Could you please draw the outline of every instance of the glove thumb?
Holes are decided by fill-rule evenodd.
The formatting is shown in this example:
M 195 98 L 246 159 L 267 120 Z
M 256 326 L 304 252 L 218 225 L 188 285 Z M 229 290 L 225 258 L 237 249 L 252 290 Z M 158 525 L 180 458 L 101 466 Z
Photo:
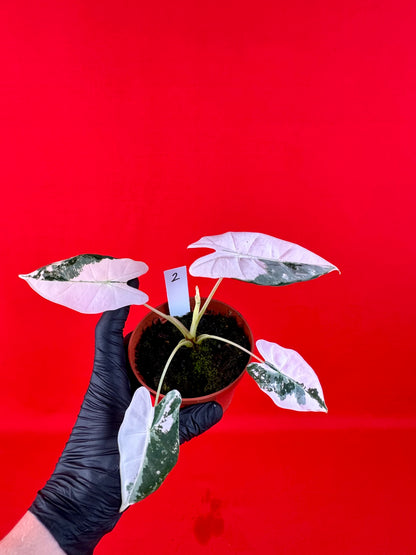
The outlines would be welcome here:
M 100 353 L 109 354 L 115 351 L 118 353 L 123 346 L 123 331 L 130 307 L 126 306 L 115 310 L 104 312 L 101 317 L 96 326 L 95 333 L 95 338 L 96 354 L 99 355 Z

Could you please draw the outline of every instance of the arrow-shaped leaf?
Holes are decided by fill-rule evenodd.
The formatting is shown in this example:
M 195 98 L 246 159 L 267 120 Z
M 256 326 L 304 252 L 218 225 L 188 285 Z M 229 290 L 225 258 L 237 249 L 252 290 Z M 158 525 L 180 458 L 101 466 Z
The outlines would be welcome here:
M 147 273 L 148 267 L 145 263 L 126 258 L 118 259 L 106 256 L 91 254 L 85 254 L 77 256 L 45 266 L 29 274 L 19 276 L 26 281 L 38 294 L 51 301 L 83 313 L 100 313 L 107 310 L 112 310 L 132 304 L 139 305 L 148 302 L 148 296 L 143 292 L 127 285 L 128 281 Z
M 216 278 L 229 277 L 261 285 L 281 286 L 313 279 L 338 269 L 335 266 L 301 246 L 262 233 L 242 232 L 228 232 L 221 235 L 204 237 L 195 243 L 191 244 L 188 248 L 210 248 L 216 251 L 198 259 L 192 264 L 189 271 L 191 275 L 196 276 Z
M 151 403 L 150 394 L 146 388 L 142 387 L 135 392 L 132 402 L 127 410 L 122 424 L 119 431 L 118 439 L 120 455 L 120 470 L 122 501 L 120 512 L 124 511 L 128 506 L 141 500 L 158 489 L 177 462 L 179 451 L 179 411 L 182 399 L 179 392 L 175 390 L 170 391 L 154 409 Z
M 323 392 L 317 376 L 313 370 L 296 351 L 284 348 L 274 343 L 263 340 L 257 340 L 256 346 L 265 360 L 265 363 L 253 363 L 248 365 L 247 370 L 262 390 L 280 407 L 298 411 L 307 411 L 328 412 L 324 401 Z

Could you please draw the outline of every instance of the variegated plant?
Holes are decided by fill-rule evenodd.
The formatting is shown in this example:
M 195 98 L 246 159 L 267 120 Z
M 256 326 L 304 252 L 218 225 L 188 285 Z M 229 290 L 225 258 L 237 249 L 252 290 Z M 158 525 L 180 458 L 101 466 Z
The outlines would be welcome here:
M 248 365 L 247 370 L 259 386 L 278 406 L 298 411 L 327 411 L 321 386 L 315 372 L 297 352 L 265 340 L 257 340 L 256 345 L 261 357 L 222 337 L 198 333 L 198 325 L 223 278 L 228 277 L 260 285 L 281 286 L 314 279 L 338 269 L 334 265 L 300 246 L 261 233 L 243 232 L 230 232 L 220 235 L 203 237 L 188 248 L 209 248 L 215 251 L 196 260 L 190 267 L 190 275 L 218 279 L 202 307 L 199 292 L 197 287 L 191 326 L 188 330 L 177 318 L 162 313 L 147 303 L 148 295 L 129 286 L 128 281 L 145 273 L 149 269 L 145 263 L 99 255 L 81 255 L 43 267 L 29 274 L 20 276 L 36 291 L 45 298 L 84 313 L 97 313 L 132 304 L 143 305 L 169 321 L 181 331 L 183 338 L 174 349 L 166 363 L 159 384 L 153 407 L 149 392 L 144 388 L 137 389 L 119 432 L 120 463 L 122 487 L 122 502 L 121 511 L 131 504 L 142 499 L 159 487 L 175 464 L 179 453 L 179 413 L 181 397 L 179 392 L 172 390 L 159 402 L 161 386 L 172 359 L 182 347 L 191 348 L 209 338 L 229 343 L 245 351 L 257 361 Z

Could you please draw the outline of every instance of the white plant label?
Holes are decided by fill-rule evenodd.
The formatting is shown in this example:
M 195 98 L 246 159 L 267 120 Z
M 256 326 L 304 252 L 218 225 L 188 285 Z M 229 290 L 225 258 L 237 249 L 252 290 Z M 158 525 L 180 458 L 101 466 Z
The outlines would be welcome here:
M 169 312 L 171 316 L 182 316 L 190 312 L 190 306 L 188 285 L 187 270 L 186 266 L 180 267 L 164 271 L 165 282 L 169 307 Z

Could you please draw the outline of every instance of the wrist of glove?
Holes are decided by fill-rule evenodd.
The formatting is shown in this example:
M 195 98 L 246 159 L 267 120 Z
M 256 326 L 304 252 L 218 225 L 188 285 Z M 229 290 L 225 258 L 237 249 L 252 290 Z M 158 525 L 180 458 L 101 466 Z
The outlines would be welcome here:
M 69 555 L 89 555 L 104 535 L 112 530 L 120 518 L 121 491 L 119 470 L 118 431 L 123 420 L 125 412 L 131 401 L 132 393 L 123 339 L 123 329 L 129 310 L 128 306 L 103 314 L 96 328 L 95 356 L 92 376 L 77 419 L 69 439 L 52 475 L 44 487 L 38 493 L 29 510 L 33 513 L 55 538 L 63 551 Z M 187 441 L 207 430 L 222 418 L 222 407 L 215 402 L 183 408 L 180 413 L 180 443 Z

